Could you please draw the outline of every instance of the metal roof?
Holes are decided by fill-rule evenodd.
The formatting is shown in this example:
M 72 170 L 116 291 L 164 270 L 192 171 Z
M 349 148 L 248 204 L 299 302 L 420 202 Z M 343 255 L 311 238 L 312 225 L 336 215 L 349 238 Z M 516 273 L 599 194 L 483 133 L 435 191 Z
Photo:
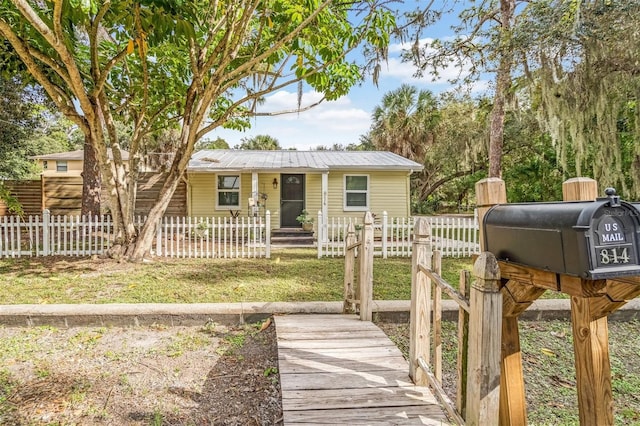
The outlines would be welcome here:
M 346 170 L 360 169 L 365 170 L 380 170 L 419 171 L 423 169 L 423 165 L 388 151 L 316 151 L 277 150 L 202 150 L 192 155 L 187 171 L 194 172 L 240 171 L 270 171 L 275 170 L 306 171 L 325 171 L 341 169 Z

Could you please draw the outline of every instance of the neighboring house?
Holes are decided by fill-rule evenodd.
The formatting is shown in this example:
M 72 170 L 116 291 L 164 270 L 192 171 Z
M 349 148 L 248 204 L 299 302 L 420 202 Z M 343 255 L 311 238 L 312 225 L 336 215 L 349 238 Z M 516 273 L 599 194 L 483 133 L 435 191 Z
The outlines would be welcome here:
M 38 166 L 42 171 L 41 176 L 80 176 L 83 170 L 84 152 L 83 150 L 77 150 L 75 151 L 38 155 L 30 158 L 35 160 Z M 128 161 L 129 155 L 127 151 L 122 151 L 122 156 L 124 161 Z M 113 158 L 111 149 L 109 149 L 108 154 L 109 158 Z
M 304 209 L 314 218 L 320 210 L 324 217 L 352 217 L 362 218 L 366 210 L 380 216 L 385 210 L 389 216 L 410 217 L 410 174 L 423 169 L 422 165 L 390 152 L 376 151 L 257 151 L 235 150 L 202 150 L 193 155 L 187 169 L 188 193 L 188 215 L 197 217 L 251 215 L 263 215 L 266 210 L 270 211 L 272 227 L 277 228 L 300 227 L 296 218 Z
M 82 176 L 84 156 L 83 150 L 49 154 L 30 157 L 35 161 L 42 171 L 38 180 L 26 180 L 9 182 L 8 187 L 22 205 L 26 215 L 40 215 L 43 209 L 49 209 L 52 215 L 79 215 L 81 210 L 82 190 Z M 160 171 L 167 159 L 163 153 L 150 156 L 154 164 L 146 164 L 137 183 L 135 215 L 145 216 L 157 198 L 161 187 Z M 181 180 L 167 209 L 165 216 L 183 217 L 187 215 L 186 206 L 186 183 Z M 0 216 L 8 213 L 6 207 L 0 201 Z M 129 152 L 121 151 L 126 165 L 129 159 Z M 107 212 L 106 204 L 107 199 L 102 198 L 103 206 Z M 111 149 L 107 154 L 112 158 Z

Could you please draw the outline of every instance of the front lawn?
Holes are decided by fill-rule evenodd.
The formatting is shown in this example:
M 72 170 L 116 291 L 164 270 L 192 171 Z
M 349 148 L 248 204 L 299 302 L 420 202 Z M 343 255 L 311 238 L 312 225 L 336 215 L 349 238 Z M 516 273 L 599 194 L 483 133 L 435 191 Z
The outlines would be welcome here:
M 189 259 L 159 260 L 141 264 L 119 263 L 111 260 L 65 257 L 0 259 L 0 304 L 123 303 L 201 303 L 259 301 L 342 301 L 344 258 L 317 258 L 313 249 L 288 249 L 274 252 L 271 259 Z M 376 258 L 374 264 L 374 298 L 380 300 L 395 300 L 410 299 L 411 258 Z M 444 259 L 445 277 L 456 284 L 460 267 L 471 268 L 471 259 Z

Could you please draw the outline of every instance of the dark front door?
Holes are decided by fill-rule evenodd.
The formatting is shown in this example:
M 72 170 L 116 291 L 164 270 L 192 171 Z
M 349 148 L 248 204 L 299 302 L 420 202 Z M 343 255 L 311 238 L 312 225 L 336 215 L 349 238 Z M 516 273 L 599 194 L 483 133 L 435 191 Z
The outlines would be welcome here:
M 296 219 L 301 213 L 304 208 L 305 202 L 304 196 L 305 192 L 305 185 L 304 174 L 282 174 L 280 179 L 281 183 L 281 227 L 299 227 L 301 226 Z

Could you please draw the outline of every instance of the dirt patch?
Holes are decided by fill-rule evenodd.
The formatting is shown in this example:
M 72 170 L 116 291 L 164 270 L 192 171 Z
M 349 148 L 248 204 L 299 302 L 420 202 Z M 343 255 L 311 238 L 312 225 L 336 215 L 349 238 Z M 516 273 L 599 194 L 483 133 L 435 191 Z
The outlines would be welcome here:
M 0 425 L 49 425 L 54 424 L 101 425 L 277 425 L 282 423 L 281 398 L 277 365 L 277 349 L 274 325 L 260 331 L 261 325 L 229 327 L 213 324 L 196 327 L 81 328 L 59 329 L 48 327 L 24 328 L 0 328 Z M 568 321 L 550 321 L 540 322 L 520 321 L 529 420 L 530 424 L 578 424 L 578 414 L 571 327 Z M 610 322 L 609 327 L 616 425 L 639 425 L 640 417 L 640 322 Z M 455 395 L 455 376 L 456 326 L 446 321 L 443 325 L 444 387 L 451 396 Z M 380 323 L 381 327 L 404 352 L 408 352 L 408 324 Z
M 211 324 L 200 327 L 81 328 L 57 329 L 49 327 L 25 328 L 0 328 L 0 425 L 78 424 L 83 425 L 270 425 L 280 424 L 282 415 L 274 326 L 260 331 L 259 326 L 227 327 Z

